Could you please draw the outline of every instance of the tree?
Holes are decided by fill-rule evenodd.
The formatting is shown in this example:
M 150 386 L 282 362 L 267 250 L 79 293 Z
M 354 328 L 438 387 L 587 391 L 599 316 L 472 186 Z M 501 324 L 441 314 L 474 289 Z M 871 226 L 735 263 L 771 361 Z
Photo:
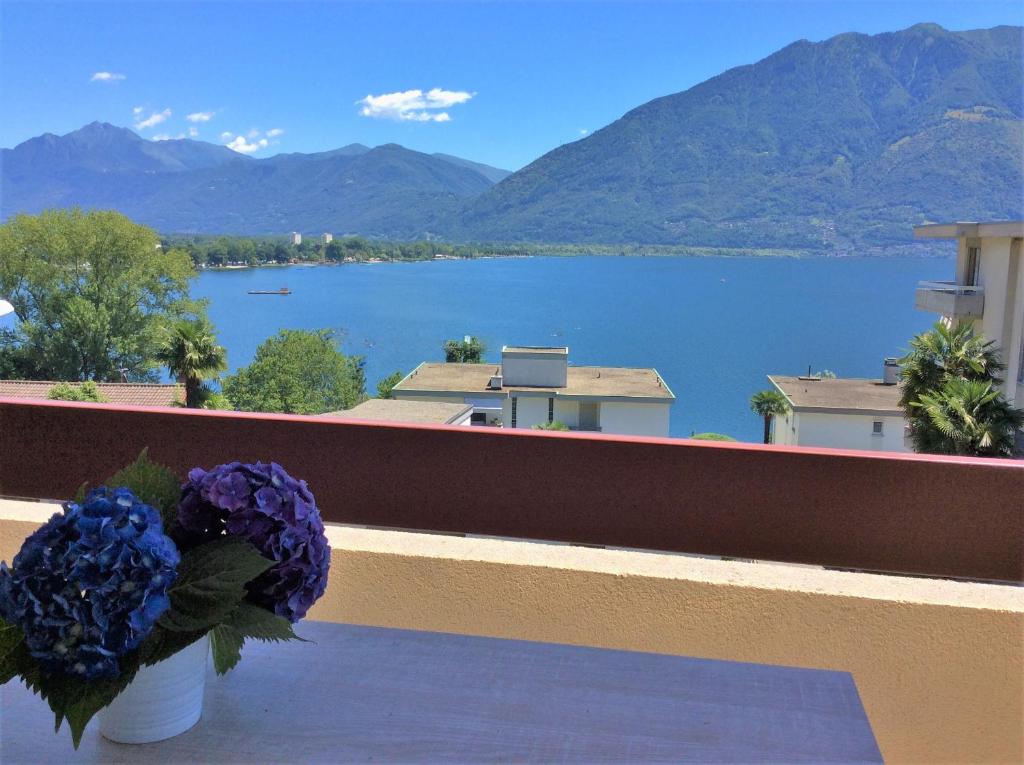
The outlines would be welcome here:
M 763 418 L 764 424 L 764 444 L 771 443 L 771 427 L 773 418 L 788 413 L 790 409 L 788 401 L 784 395 L 776 390 L 763 390 L 753 395 L 750 400 L 750 407 L 753 412 Z
M 545 423 L 533 424 L 532 429 L 551 431 L 568 431 L 571 429 L 564 423 L 557 420 Z
M 57 400 L 83 402 L 94 402 L 98 403 L 107 402 L 108 398 L 102 394 L 94 381 L 86 381 L 78 385 L 74 385 L 67 382 L 56 383 L 49 391 L 46 397 L 51 400 Z
M 934 453 L 999 457 L 1014 457 L 1016 432 L 1024 425 L 1024 410 L 1013 408 L 990 381 L 951 378 L 945 381 L 940 389 L 922 394 L 910 404 L 931 431 L 928 438 L 929 445 Z
M 443 347 L 446 362 L 453 363 L 484 363 L 483 355 L 486 351 L 486 346 L 481 340 L 474 336 L 469 336 L 462 340 L 449 340 L 444 343 Z
M 397 371 L 379 381 L 377 387 L 377 397 L 383 399 L 388 399 L 393 398 L 392 392 L 394 388 L 405 376 L 402 371 Z
M 166 329 L 155 357 L 168 368 L 172 376 L 184 383 L 186 399 L 185 405 L 189 408 L 200 408 L 202 404 L 202 382 L 214 378 L 227 368 L 225 349 L 217 344 L 213 326 L 204 318 L 191 320 L 179 320 Z
M 316 414 L 350 408 L 366 399 L 364 361 L 362 357 L 345 355 L 337 349 L 332 331 L 283 330 L 259 345 L 253 363 L 227 378 L 222 389 L 234 408 L 243 411 L 278 412 L 300 414 Z
M 998 390 L 1001 380 L 998 374 L 1005 368 L 993 343 L 976 334 L 970 322 L 960 322 L 952 327 L 938 321 L 930 331 L 918 335 L 911 340 L 909 353 L 900 359 L 902 384 L 900 404 L 906 416 L 910 438 L 916 452 L 946 454 L 976 454 L 980 456 L 1011 456 L 1014 431 L 1019 423 L 1009 432 L 1009 452 L 1000 434 L 1009 422 L 1015 422 L 1020 411 L 1012 408 Z
M 155 380 L 157 338 L 168 321 L 188 314 L 196 308 L 187 296 L 189 281 L 194 275 L 191 259 L 182 251 L 158 248 L 159 238 L 153 230 L 133 223 L 126 217 L 114 211 L 83 212 L 77 209 L 47 211 L 37 216 L 19 214 L 0 227 L 0 294 L 13 304 L 18 323 L 13 331 L 0 333 L 0 369 L 34 379 L 79 380 L 120 380 L 123 372 L 130 380 Z

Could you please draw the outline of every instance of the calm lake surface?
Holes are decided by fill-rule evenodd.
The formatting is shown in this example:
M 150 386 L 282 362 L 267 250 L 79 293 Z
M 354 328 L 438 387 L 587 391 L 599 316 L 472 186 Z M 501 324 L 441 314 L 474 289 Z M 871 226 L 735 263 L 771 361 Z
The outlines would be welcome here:
M 567 345 L 575 365 L 656 367 L 677 396 L 671 416 L 672 436 L 712 430 L 750 441 L 759 441 L 762 425 L 746 404 L 751 393 L 767 387 L 766 373 L 796 374 L 829 368 L 841 376 L 880 377 L 883 357 L 903 354 L 910 336 L 927 328 L 936 318 L 914 309 L 914 288 L 917 280 L 950 278 L 953 259 L 921 258 L 854 258 L 830 259 L 636 257 L 541 257 L 313 267 L 305 266 L 202 272 L 193 288 L 193 295 L 210 299 L 210 313 L 233 370 L 250 362 L 259 343 L 282 328 L 331 328 L 342 333 L 344 352 L 365 355 L 368 392 L 373 393 L 379 379 L 396 370 L 409 371 L 423 360 L 443 360 L 442 341 L 473 333 L 487 341 L 488 359 L 499 360 L 502 344 Z M 248 289 L 291 288 L 291 296 L 251 296 Z

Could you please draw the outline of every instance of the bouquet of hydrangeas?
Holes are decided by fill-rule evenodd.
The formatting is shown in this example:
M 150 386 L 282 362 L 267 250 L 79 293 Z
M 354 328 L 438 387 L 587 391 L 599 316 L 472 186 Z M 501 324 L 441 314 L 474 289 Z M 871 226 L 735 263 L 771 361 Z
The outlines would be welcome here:
M 215 669 L 221 675 L 239 662 L 244 640 L 298 640 L 292 627 L 324 592 L 331 555 L 319 511 L 305 482 L 294 480 L 280 465 L 233 463 L 191 471 L 183 487 L 171 470 L 148 461 L 145 451 L 137 461 L 91 491 L 80 490 L 79 497 L 27 538 L 11 567 L 0 561 L 0 685 L 17 676 L 51 705 L 58 726 L 67 719 L 76 748 L 88 721 L 127 687 L 140 668 L 160 662 L 209 634 Z

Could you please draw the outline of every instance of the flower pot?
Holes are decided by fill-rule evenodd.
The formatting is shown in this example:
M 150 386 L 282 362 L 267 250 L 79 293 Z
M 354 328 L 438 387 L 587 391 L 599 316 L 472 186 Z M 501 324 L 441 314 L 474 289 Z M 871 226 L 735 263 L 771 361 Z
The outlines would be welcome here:
M 181 734 L 195 725 L 201 716 L 210 639 L 207 635 L 157 665 L 142 668 L 124 691 L 107 707 L 99 713 L 101 734 L 109 740 L 120 743 L 134 744 L 155 742 Z

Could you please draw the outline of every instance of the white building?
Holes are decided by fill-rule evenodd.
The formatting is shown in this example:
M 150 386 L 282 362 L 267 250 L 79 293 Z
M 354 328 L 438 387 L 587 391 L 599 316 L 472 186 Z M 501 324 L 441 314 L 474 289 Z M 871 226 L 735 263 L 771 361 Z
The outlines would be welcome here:
M 333 235 L 330 233 L 322 233 L 322 244 L 326 245 L 333 241 Z
M 1024 221 L 938 224 L 915 227 L 916 238 L 944 238 L 957 240 L 957 262 L 953 280 L 944 282 L 921 282 L 916 291 L 916 305 L 919 309 L 939 314 L 948 321 L 971 320 L 978 334 L 996 343 L 1006 367 L 1003 393 L 1017 406 L 1024 406 L 1024 264 L 1022 252 L 1024 237 Z
M 301 244 L 302 240 L 302 235 L 297 232 L 292 232 L 290 236 L 290 241 L 293 246 L 297 246 Z
M 506 347 L 502 349 L 502 363 L 422 363 L 392 390 L 397 400 L 416 401 L 457 401 L 473 406 L 473 423 L 524 429 L 558 420 L 573 430 L 635 435 L 668 436 L 670 409 L 675 397 L 656 370 L 612 367 L 569 366 L 567 347 Z
M 350 409 L 327 413 L 320 416 L 352 420 L 400 423 L 438 424 L 464 426 L 471 425 L 472 406 L 458 402 L 420 401 L 413 400 L 379 399 L 374 398 L 361 403 Z
M 886 377 L 881 380 L 874 379 L 768 376 L 769 381 L 788 401 L 792 411 L 773 420 L 772 442 L 776 444 L 897 452 L 913 451 L 906 439 L 903 412 L 899 405 L 898 368 L 893 360 L 886 360 Z

